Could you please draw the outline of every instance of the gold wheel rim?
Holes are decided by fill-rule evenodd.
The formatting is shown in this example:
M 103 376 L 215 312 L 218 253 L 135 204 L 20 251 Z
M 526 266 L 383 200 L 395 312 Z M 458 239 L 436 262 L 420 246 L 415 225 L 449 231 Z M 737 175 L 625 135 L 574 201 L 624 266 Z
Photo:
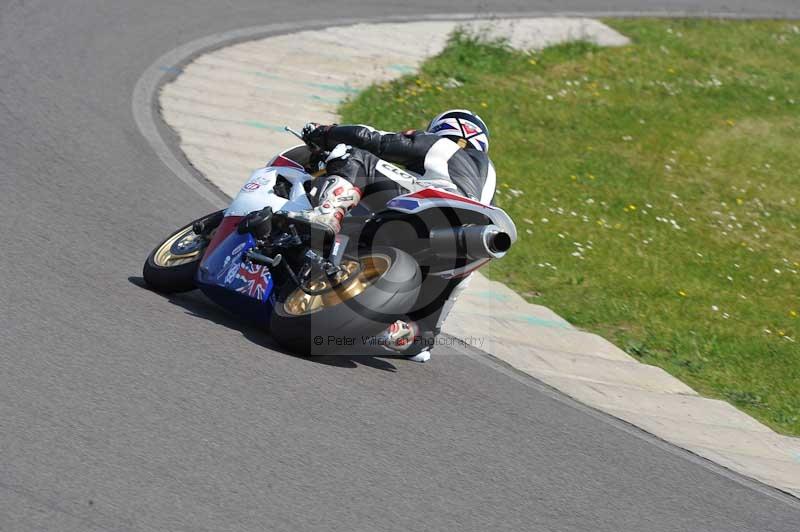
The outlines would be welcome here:
M 307 288 L 316 292 L 323 292 L 318 295 L 312 295 L 308 294 L 298 287 L 289 296 L 284 303 L 284 307 L 287 313 L 294 316 L 300 316 L 314 313 L 319 311 L 345 302 L 361 294 L 385 273 L 389 269 L 390 261 L 388 257 L 381 255 L 373 255 L 359 258 L 359 261 L 351 260 L 343 260 L 341 264 L 342 271 L 334 281 L 337 286 L 331 286 L 331 280 L 325 277 L 319 277 L 307 283 Z
M 192 227 L 190 226 L 177 232 L 160 246 L 156 252 L 153 259 L 156 265 L 162 267 L 174 267 L 196 261 L 204 247 L 189 247 L 196 243 L 202 236 L 194 233 Z M 189 250 L 185 253 L 173 253 L 173 246 L 180 242 L 181 246 L 185 247 Z

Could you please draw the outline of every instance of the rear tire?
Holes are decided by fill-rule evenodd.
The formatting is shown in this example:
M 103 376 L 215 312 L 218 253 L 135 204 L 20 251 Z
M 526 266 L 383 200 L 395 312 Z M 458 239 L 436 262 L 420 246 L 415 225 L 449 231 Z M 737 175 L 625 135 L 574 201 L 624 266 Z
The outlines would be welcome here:
M 365 339 L 381 332 L 391 323 L 408 313 L 417 301 L 421 285 L 422 275 L 418 264 L 410 255 L 396 248 L 374 248 L 358 257 L 360 264 L 386 260 L 388 264 L 378 276 L 372 279 L 369 285 L 358 294 L 330 306 L 325 305 L 309 313 L 299 314 L 292 298 L 303 297 L 296 287 L 281 296 L 273 307 L 270 326 L 273 338 L 283 347 L 297 354 L 310 355 L 321 355 L 344 351 L 364 352 L 368 346 Z
M 152 250 L 143 267 L 143 278 L 147 285 L 158 292 L 167 293 L 174 293 L 190 291 L 196 288 L 194 280 L 199 264 L 203 257 L 205 249 L 210 241 L 209 234 L 220 223 L 224 211 L 219 211 L 198 219 L 174 232 Z M 185 242 L 192 244 L 181 254 L 175 254 L 176 247 Z M 196 235 L 192 229 L 197 222 L 203 224 L 203 235 Z

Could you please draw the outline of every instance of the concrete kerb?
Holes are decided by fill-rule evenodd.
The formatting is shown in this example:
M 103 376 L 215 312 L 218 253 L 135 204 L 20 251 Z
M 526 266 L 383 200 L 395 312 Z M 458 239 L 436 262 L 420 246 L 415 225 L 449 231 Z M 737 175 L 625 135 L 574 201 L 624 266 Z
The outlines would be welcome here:
M 579 331 L 547 308 L 529 304 L 518 295 L 501 284 L 478 276 L 457 306 L 445 330 L 456 337 L 466 338 L 485 328 L 486 320 L 492 320 L 491 334 L 485 337 L 480 347 L 532 376 L 593 407 L 622 419 L 677 445 L 732 469 L 794 494 L 799 489 L 790 479 L 800 477 L 800 444 L 797 439 L 780 436 L 723 402 L 697 397 L 695 392 L 658 368 L 642 365 L 602 338 Z M 239 127 L 246 128 L 245 138 L 253 137 L 253 131 L 262 130 L 262 138 L 251 147 L 263 151 L 262 159 L 244 161 L 248 154 L 231 150 L 203 151 L 202 132 L 191 131 L 193 124 L 204 128 L 202 121 L 230 118 L 231 95 L 214 95 L 218 109 L 210 115 L 199 114 L 188 126 L 169 114 L 198 110 L 208 113 L 208 97 L 196 89 L 184 108 L 162 96 L 162 113 L 181 138 L 186 156 L 185 162 L 192 166 L 194 175 L 185 169 L 161 135 L 175 135 L 156 119 L 153 96 L 162 83 L 166 83 L 164 91 L 180 89 L 180 80 L 192 79 L 192 64 L 214 67 L 237 61 L 232 43 L 251 43 L 262 35 L 283 36 L 292 31 L 325 28 L 330 22 L 312 21 L 302 27 L 285 24 L 243 30 L 199 40 L 164 55 L 145 74 L 135 88 L 133 108 L 137 123 L 165 163 L 185 182 L 217 205 L 224 199 L 214 188 L 218 185 L 229 194 L 236 191 L 250 169 L 263 163 L 270 154 L 267 141 L 291 143 L 289 139 L 266 127 L 239 122 L 227 132 L 236 132 Z M 296 117 L 318 117 L 321 112 L 334 113 L 337 100 L 309 99 L 291 108 Z M 387 72 L 376 69 L 372 78 L 365 78 L 358 87 L 405 72 Z M 308 74 L 310 86 L 321 84 L 319 71 L 315 69 Z M 222 172 L 236 174 L 228 185 L 216 177 Z M 440 17 L 463 22 L 475 17 Z M 197 146 L 186 144 L 194 133 Z M 313 32 L 327 39 L 326 30 Z M 207 140 L 219 141 L 218 136 L 210 135 Z M 213 76 L 203 83 L 217 83 Z M 227 35 L 227 41 L 215 40 Z M 189 84 L 185 94 L 193 90 Z

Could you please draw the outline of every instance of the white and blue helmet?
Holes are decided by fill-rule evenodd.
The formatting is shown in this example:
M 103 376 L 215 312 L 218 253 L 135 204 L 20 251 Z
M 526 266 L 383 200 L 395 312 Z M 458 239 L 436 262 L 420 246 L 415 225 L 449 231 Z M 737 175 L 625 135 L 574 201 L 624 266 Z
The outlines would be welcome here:
M 426 131 L 438 135 L 450 138 L 458 143 L 463 148 L 470 147 L 483 152 L 488 152 L 489 142 L 489 134 L 488 129 L 482 119 L 476 114 L 468 110 L 460 109 L 452 109 L 444 112 L 435 117 L 430 123 Z

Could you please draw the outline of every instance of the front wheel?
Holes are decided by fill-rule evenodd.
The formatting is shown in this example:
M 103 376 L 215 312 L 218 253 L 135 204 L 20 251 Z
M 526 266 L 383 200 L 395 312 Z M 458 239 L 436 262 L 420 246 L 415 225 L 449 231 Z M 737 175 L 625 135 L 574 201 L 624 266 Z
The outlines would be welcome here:
M 327 354 L 344 349 L 352 351 L 365 347 L 365 340 L 385 329 L 387 325 L 409 312 L 417 301 L 421 285 L 422 277 L 419 265 L 410 255 L 396 248 L 375 248 L 362 253 L 356 258 L 343 258 L 342 272 L 336 280 L 322 277 L 307 282 L 303 287 L 294 287 L 277 300 L 273 308 L 270 326 L 272 336 L 283 347 L 298 354 L 313 355 Z
M 203 217 L 176 231 L 155 248 L 148 257 L 143 267 L 143 278 L 150 287 L 159 292 L 168 293 L 184 292 L 195 289 L 194 277 L 204 252 L 210 241 L 213 231 L 222 219 L 224 211 L 219 211 Z M 195 233 L 194 226 L 199 223 L 202 229 L 199 234 Z

